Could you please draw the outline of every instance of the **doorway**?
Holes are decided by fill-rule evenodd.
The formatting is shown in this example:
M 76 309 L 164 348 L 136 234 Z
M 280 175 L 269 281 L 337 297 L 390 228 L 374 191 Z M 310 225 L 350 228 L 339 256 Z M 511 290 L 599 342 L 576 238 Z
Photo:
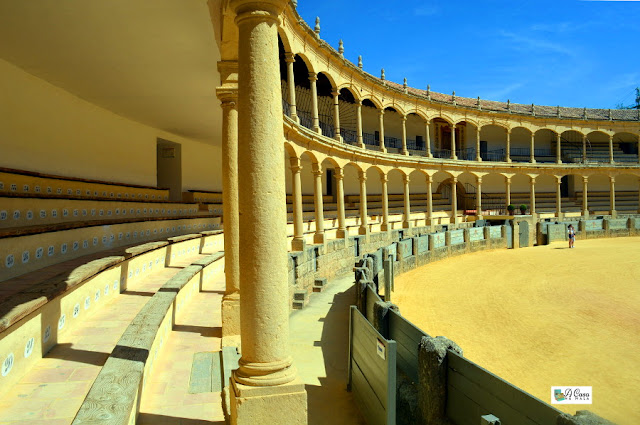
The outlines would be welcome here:
M 161 139 L 157 139 L 157 188 L 169 188 L 169 200 L 174 201 L 182 201 L 182 179 L 181 156 L 181 144 Z

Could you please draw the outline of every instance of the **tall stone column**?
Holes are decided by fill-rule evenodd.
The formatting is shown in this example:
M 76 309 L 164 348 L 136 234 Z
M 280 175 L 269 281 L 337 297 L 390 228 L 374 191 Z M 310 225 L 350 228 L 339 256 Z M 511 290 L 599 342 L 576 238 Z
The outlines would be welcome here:
M 507 128 L 506 133 L 506 152 L 505 159 L 507 163 L 511 163 L 512 161 L 510 156 L 511 148 L 511 130 Z
M 344 168 L 334 168 L 334 174 L 336 182 L 336 192 L 338 212 L 338 223 L 337 238 L 347 238 L 348 234 L 346 227 L 345 209 L 344 188 Z
M 319 125 L 318 107 L 317 84 L 317 80 L 318 78 L 316 72 L 309 72 L 309 76 L 312 105 L 312 130 L 322 135 L 321 129 Z
M 556 133 L 557 142 L 556 147 L 556 160 L 557 164 L 561 164 L 562 163 L 561 150 L 561 133 Z
M 477 126 L 476 129 L 476 161 L 481 162 L 482 160 L 481 153 L 480 138 L 481 130 L 479 126 Z
M 381 231 L 386 231 L 391 230 L 389 223 L 389 219 L 388 196 L 388 177 L 385 173 L 380 176 L 381 180 L 382 192 L 382 208 L 383 212 L 382 216 Z
M 587 135 L 585 134 L 583 134 L 582 139 L 582 160 L 583 164 L 585 164 L 587 160 Z
M 405 155 L 409 155 L 408 149 L 407 146 L 407 138 L 406 123 L 407 119 L 406 115 L 401 117 L 402 127 L 402 154 Z
M 457 160 L 458 158 L 456 152 L 456 135 L 455 133 L 456 125 L 452 123 L 451 128 L 452 128 L 451 133 L 451 159 Z
M 617 214 L 615 202 L 615 177 L 611 176 L 610 177 L 610 213 L 612 217 L 612 218 L 616 218 Z
M 380 138 L 379 143 L 380 151 L 386 153 L 387 151 L 384 141 L 385 136 L 384 129 L 384 109 L 379 110 L 379 136 Z
M 222 300 L 222 335 L 225 346 L 238 345 L 240 332 L 240 276 L 239 253 L 239 211 L 238 188 L 238 113 L 236 104 L 237 100 L 237 88 L 229 90 L 221 87 L 217 91 L 218 96 L 222 103 L 222 155 L 223 201 L 224 242 L 225 260 L 225 293 Z
M 613 135 L 609 135 L 609 155 L 610 163 L 613 164 L 615 163 L 614 159 L 613 142 Z
M 314 196 L 315 218 L 315 226 L 314 243 L 322 244 L 325 241 L 324 224 L 323 195 L 322 181 L 323 173 L 322 168 L 320 164 L 315 163 L 313 164 L 314 186 Z
M 339 93 L 337 90 L 332 92 L 333 99 L 334 105 L 334 138 L 339 141 L 341 140 L 340 129 L 340 124 L 339 101 Z
M 537 162 L 535 158 L 535 133 L 533 132 L 531 133 L 530 146 L 530 163 L 535 163 Z
M 535 206 L 536 202 L 535 190 L 536 178 L 534 177 L 530 177 L 530 211 L 533 216 L 536 212 Z
M 365 148 L 365 145 L 363 141 L 363 137 L 362 114 L 362 101 L 358 100 L 357 102 L 356 100 L 356 116 L 357 138 L 358 147 Z
M 427 195 L 427 210 L 426 214 L 427 224 L 433 227 L 433 221 L 432 223 L 433 215 L 433 208 L 432 189 L 433 177 L 430 175 L 426 175 Z
M 477 187 L 476 192 L 476 213 L 477 219 L 481 219 L 482 217 L 482 177 L 478 176 L 476 178 L 476 183 Z
M 458 219 L 457 212 L 458 208 L 457 201 L 457 177 L 453 177 L 452 179 L 451 188 L 451 194 L 452 198 L 451 202 L 452 212 L 453 223 L 458 225 Z
M 561 177 L 556 176 L 557 181 L 556 196 L 556 216 L 561 219 L 562 218 L 561 199 Z
M 293 53 L 285 53 L 285 60 L 287 64 L 288 95 L 290 107 L 291 118 L 299 122 L 299 119 L 297 115 L 296 103 L 295 82 L 294 69 L 295 57 Z
M 287 4 L 286 0 L 266 0 L 259 2 L 244 0 L 232 0 L 230 6 L 235 9 L 239 35 L 238 163 L 242 165 L 239 169 L 239 229 L 241 302 L 241 356 L 238 369 L 232 373 L 230 395 L 231 424 L 236 425 L 262 423 L 307 424 L 307 408 L 305 387 L 292 363 L 288 342 L 289 300 L 286 219 L 285 171 L 282 161 L 284 153 L 280 80 L 278 60 L 278 16 Z
M 365 172 L 359 170 L 360 192 L 360 219 L 361 223 L 359 229 L 359 235 L 365 235 L 369 233 L 368 228 L 367 196 L 366 183 L 367 177 Z
M 410 179 L 408 175 L 403 176 L 404 192 L 404 211 L 403 228 L 411 228 L 410 216 L 411 212 L 410 211 L 410 198 L 409 187 Z
M 303 251 L 305 247 L 303 220 L 301 174 L 302 168 L 300 158 L 296 157 L 290 157 L 290 165 L 292 176 L 292 205 L 293 213 L 294 235 L 292 242 L 292 251 Z
M 428 158 L 433 158 L 432 152 L 431 150 L 430 129 L 430 120 L 426 120 L 425 123 L 425 140 L 426 154 Z
M 583 176 L 583 195 L 582 210 L 582 214 L 585 219 L 589 218 L 588 203 L 588 176 Z
M 511 204 L 511 177 L 507 176 L 506 178 L 505 176 L 505 184 L 506 204 L 507 206 Z

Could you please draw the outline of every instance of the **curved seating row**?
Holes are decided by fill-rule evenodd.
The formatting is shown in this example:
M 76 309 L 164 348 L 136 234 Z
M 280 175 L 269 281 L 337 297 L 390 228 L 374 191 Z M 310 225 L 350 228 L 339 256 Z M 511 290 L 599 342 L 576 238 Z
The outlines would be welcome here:
M 168 200 L 170 190 L 146 186 L 108 182 L 43 174 L 29 171 L 4 168 L 0 168 L 0 195 L 7 194 L 19 194 L 41 195 L 87 199 L 134 199 L 150 201 L 157 201 Z

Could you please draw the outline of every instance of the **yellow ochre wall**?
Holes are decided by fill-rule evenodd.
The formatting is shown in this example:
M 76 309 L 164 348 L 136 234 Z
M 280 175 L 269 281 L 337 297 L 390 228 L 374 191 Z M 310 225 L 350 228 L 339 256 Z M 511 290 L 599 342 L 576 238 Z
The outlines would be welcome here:
M 152 186 L 156 186 L 156 142 L 158 137 L 182 144 L 183 168 L 183 189 L 221 190 L 221 147 L 180 137 L 128 119 L 79 98 L 66 91 L 28 73 L 0 58 L 0 166 L 59 175 Z

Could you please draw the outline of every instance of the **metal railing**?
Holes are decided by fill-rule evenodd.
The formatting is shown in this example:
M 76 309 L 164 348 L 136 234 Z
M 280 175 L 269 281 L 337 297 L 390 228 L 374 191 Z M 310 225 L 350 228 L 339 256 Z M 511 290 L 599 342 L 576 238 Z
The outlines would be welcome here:
M 402 147 L 402 140 L 394 137 L 385 136 L 384 138 L 385 142 L 385 147 L 390 148 L 394 148 L 401 149 Z
M 433 158 L 450 159 L 451 157 L 451 150 L 445 149 L 437 149 L 432 151 Z
M 378 146 L 380 141 L 376 140 L 376 139 L 375 135 L 370 133 L 363 133 L 363 143 L 366 145 L 374 146 Z
M 340 131 L 342 137 L 345 143 L 353 144 L 357 144 L 357 132 L 354 130 L 347 129 L 345 128 L 341 128 Z
M 283 113 L 287 116 L 291 117 L 291 110 L 290 103 L 286 100 L 283 97 L 282 101 Z
M 311 129 L 313 128 L 313 120 L 311 112 L 298 109 L 297 112 L 297 116 L 298 116 L 300 120 L 300 124 L 305 127 Z

